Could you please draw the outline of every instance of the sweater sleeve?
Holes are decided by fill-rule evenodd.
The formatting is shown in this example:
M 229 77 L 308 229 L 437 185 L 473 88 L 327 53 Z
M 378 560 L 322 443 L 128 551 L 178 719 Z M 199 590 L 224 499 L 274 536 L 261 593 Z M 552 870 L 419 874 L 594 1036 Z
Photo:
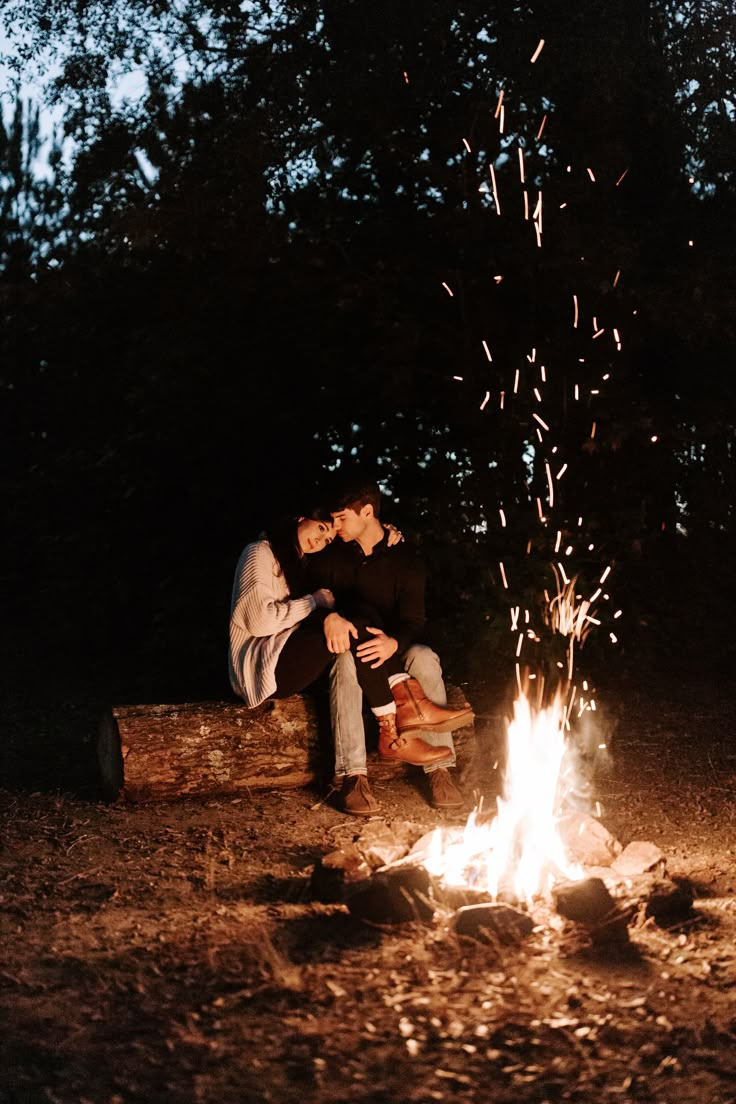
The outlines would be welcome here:
M 316 607 L 315 599 L 310 595 L 295 599 L 289 598 L 285 582 L 278 571 L 278 565 L 268 542 L 261 541 L 248 546 L 241 557 L 236 584 L 236 597 L 233 606 L 232 619 L 235 625 L 244 629 L 252 637 L 267 637 L 297 624 L 308 616 Z

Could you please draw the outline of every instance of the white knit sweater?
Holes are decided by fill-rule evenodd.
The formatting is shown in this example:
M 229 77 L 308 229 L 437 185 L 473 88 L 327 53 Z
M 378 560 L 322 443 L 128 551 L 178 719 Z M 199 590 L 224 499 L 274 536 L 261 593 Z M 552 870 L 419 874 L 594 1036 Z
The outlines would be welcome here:
M 281 651 L 295 627 L 317 607 L 312 595 L 290 600 L 286 582 L 268 541 L 262 540 L 246 546 L 240 557 L 236 570 L 231 606 L 230 628 L 229 672 L 232 689 L 252 708 L 262 703 L 276 690 L 275 668 Z

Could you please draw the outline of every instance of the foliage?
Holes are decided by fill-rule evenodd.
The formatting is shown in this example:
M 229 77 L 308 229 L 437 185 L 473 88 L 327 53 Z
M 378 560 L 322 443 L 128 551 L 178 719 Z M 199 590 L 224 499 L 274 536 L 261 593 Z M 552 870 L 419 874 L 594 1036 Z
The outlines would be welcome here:
M 563 2 L 394 5 L 354 0 L 291 3 L 110 0 L 71 5 L 53 0 L 8 0 L 1 15 L 19 80 L 33 71 L 64 116 L 42 180 L 32 170 L 42 149 L 37 110 L 16 106 L 3 135 L 4 376 L 13 409 L 13 432 L 4 440 L 15 520 L 41 534 L 37 558 L 49 592 L 68 579 L 71 606 L 86 586 L 80 632 L 107 621 L 111 650 L 143 638 L 152 658 L 171 648 L 172 626 L 193 623 L 206 651 L 218 648 L 230 573 L 239 546 L 277 506 L 313 496 L 321 473 L 350 456 L 375 466 L 404 529 L 420 538 L 435 569 L 437 614 L 500 627 L 509 600 L 524 604 L 538 594 L 559 532 L 595 546 L 579 569 L 591 581 L 611 559 L 630 566 L 681 525 L 693 539 L 732 531 L 734 394 L 720 377 L 733 348 L 733 178 L 727 151 L 733 135 L 733 48 L 723 2 L 710 0 L 711 25 L 725 32 L 702 36 L 697 5 L 595 1 L 572 12 Z M 559 467 L 568 464 L 546 526 L 540 526 L 537 503 L 550 495 L 543 453 L 554 442 Z M 524 209 L 525 191 L 530 213 L 543 196 L 542 249 Z M 547 444 L 541 446 L 536 419 L 542 363 Z M 501 588 L 500 562 L 510 565 L 511 594 Z M 182 663 L 192 646 L 181 632 Z

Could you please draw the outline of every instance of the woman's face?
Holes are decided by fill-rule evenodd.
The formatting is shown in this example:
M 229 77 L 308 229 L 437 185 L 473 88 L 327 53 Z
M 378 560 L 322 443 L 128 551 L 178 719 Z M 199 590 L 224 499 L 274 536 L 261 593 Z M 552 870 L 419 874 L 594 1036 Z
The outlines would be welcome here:
M 297 540 L 301 554 L 312 554 L 320 551 L 330 543 L 334 536 L 334 529 L 331 522 L 306 518 L 300 518 L 297 527 Z

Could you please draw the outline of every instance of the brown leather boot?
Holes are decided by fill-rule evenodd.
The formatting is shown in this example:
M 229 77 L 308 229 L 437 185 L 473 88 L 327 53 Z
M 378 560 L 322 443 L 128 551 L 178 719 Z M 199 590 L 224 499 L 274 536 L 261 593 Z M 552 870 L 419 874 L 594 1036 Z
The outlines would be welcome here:
M 397 706 L 396 722 L 399 732 L 415 729 L 430 729 L 434 731 L 449 732 L 470 723 L 473 719 L 472 708 L 467 704 L 461 709 L 451 709 L 434 704 L 427 697 L 417 679 L 412 678 L 393 684 L 392 693 Z
M 376 717 L 379 728 L 379 753 L 381 757 L 400 761 L 417 766 L 422 766 L 449 758 L 449 750 L 445 747 L 435 747 L 418 737 L 404 737 L 397 730 L 395 713 Z
M 341 804 L 344 811 L 353 815 L 364 816 L 371 816 L 379 810 L 379 804 L 371 790 L 366 776 L 362 774 L 357 774 L 344 779 L 340 796 Z

